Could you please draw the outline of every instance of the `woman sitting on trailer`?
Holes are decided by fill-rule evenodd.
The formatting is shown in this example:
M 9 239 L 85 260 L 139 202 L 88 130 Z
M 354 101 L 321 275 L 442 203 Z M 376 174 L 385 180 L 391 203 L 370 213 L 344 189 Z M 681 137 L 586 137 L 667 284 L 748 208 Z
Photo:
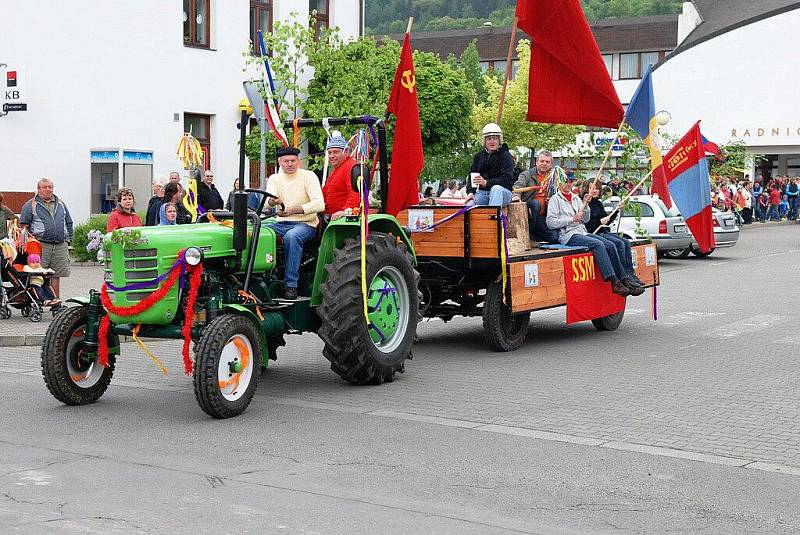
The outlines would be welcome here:
M 590 215 L 588 207 L 589 197 L 582 199 L 577 195 L 572 193 L 572 187 L 575 177 L 571 177 L 558 184 L 558 193 L 549 199 L 546 221 L 548 228 L 558 231 L 560 244 L 575 247 L 585 247 L 592 253 L 601 273 L 603 280 L 609 282 L 614 293 L 624 297 L 632 293 L 631 286 L 623 281 L 626 275 L 615 246 L 610 242 L 588 233 L 585 224 L 589 221 Z
M 588 205 L 590 212 L 590 217 L 585 226 L 588 232 L 593 234 L 600 238 L 610 242 L 616 247 L 619 257 L 625 270 L 626 277 L 622 279 L 631 287 L 631 295 L 638 295 L 642 292 L 636 293 L 644 284 L 636 277 L 632 259 L 632 250 L 629 240 L 611 231 L 609 225 L 614 222 L 619 212 L 607 215 L 600 197 L 600 188 L 596 181 L 587 183 L 583 191 L 584 198 L 588 195 L 591 199 Z

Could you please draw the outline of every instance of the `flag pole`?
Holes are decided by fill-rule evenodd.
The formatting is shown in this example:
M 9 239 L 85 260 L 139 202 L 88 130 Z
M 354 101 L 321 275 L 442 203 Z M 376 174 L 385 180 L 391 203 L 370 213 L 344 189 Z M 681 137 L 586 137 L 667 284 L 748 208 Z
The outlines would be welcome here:
M 595 179 L 595 183 L 599 180 L 602 172 L 611 155 L 615 143 L 620 134 L 625 122 L 624 116 L 623 119 L 620 123 L 616 132 L 607 150 L 603 160 L 597 172 Z
M 502 86 L 496 119 L 496 123 L 499 125 L 502 118 L 507 87 L 512 71 L 512 53 L 513 55 L 518 20 L 515 15 L 512 27 L 511 35 L 508 48 L 505 68 L 504 81 Z
M 410 32 L 413 24 L 414 18 L 415 17 L 409 17 L 406 32 L 404 33 L 409 34 Z
M 636 190 L 643 185 L 646 180 L 652 176 L 654 170 L 652 168 L 630 191 L 627 196 L 622 199 L 618 205 L 609 215 L 609 217 L 613 216 L 616 213 L 621 211 L 624 206 Z M 592 233 L 595 234 L 602 228 L 602 224 Z

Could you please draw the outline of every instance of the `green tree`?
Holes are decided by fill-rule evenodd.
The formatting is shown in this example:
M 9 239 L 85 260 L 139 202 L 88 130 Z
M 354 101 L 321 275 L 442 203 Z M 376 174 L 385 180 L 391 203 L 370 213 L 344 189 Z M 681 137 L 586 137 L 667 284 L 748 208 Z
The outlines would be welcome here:
M 520 146 L 542 149 L 559 150 L 574 143 L 576 135 L 582 131 L 582 127 L 527 122 L 528 84 L 528 77 L 530 61 L 530 42 L 523 39 L 518 45 L 519 66 L 516 76 L 508 85 L 503 115 L 500 125 L 504 133 L 504 140 L 512 148 Z M 501 93 L 501 83 L 491 76 L 484 76 L 488 97 L 486 103 L 479 103 L 474 106 L 472 116 L 472 124 L 476 139 L 481 129 L 486 123 L 495 122 Z
M 479 61 L 479 56 L 476 43 L 476 40 L 472 40 L 460 57 L 460 65 L 467 79 L 473 87 L 476 103 L 486 103 L 487 93 Z
M 743 141 L 732 141 L 720 146 L 720 157 L 708 156 L 709 166 L 709 171 L 712 179 L 718 179 L 722 177 L 733 177 L 742 178 L 752 164 L 760 162 L 765 159 L 764 155 L 751 153 Z
M 385 113 L 387 102 L 400 54 L 400 43 L 386 39 L 379 45 L 371 37 L 347 43 L 331 39 L 330 44 L 316 49 L 310 59 L 315 71 L 314 78 L 309 82 L 304 108 L 306 117 L 318 117 L 366 114 L 382 117 Z M 414 52 L 414 60 L 423 144 L 426 158 L 453 151 L 470 133 L 469 115 L 473 97 L 471 88 L 461 69 L 454 69 L 435 55 L 428 53 Z M 318 146 L 322 145 L 325 133 L 318 129 L 308 133 L 309 139 Z M 388 130 L 390 147 L 393 139 L 393 121 L 389 121 Z M 351 135 L 354 128 L 343 128 L 343 133 Z

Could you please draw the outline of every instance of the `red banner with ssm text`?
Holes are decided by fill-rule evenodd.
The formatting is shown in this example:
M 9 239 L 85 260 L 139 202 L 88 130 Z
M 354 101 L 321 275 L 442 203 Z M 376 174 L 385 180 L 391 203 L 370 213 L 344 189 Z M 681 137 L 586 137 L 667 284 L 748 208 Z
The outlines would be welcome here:
M 599 268 L 596 264 L 594 257 L 591 253 L 563 257 L 566 294 L 566 320 L 568 324 L 605 317 L 623 311 L 625 307 L 625 298 L 613 293 L 610 283 L 603 281 Z

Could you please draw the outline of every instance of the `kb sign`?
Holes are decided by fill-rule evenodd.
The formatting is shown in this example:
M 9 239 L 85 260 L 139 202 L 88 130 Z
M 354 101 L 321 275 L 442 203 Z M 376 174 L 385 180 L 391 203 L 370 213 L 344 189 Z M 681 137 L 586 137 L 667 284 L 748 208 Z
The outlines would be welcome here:
M 5 69 L 5 87 L 3 90 L 2 111 L 6 113 L 13 111 L 27 111 L 27 105 L 24 101 L 23 91 L 21 87 L 19 76 L 19 72 L 15 69 Z M 0 68 L 5 65 L 0 64 Z

